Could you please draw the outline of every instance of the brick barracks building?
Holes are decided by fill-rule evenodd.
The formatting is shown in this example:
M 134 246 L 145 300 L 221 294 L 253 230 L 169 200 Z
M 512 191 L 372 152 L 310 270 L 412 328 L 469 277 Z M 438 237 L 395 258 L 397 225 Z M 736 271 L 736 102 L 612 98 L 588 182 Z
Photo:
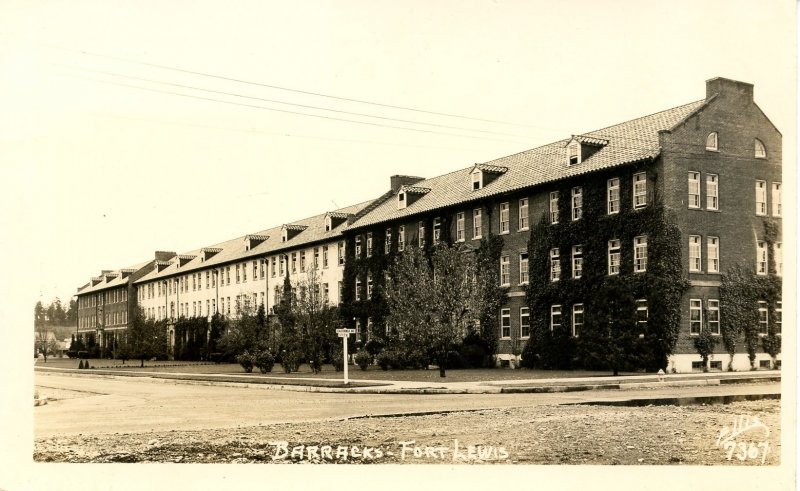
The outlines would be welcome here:
M 497 314 L 498 362 L 518 357 L 537 330 L 564 330 L 579 338 L 604 287 L 615 282 L 629 285 L 634 296 L 630 316 L 642 333 L 677 312 L 670 368 L 682 373 L 703 368 L 692 341 L 704 330 L 721 337 L 725 306 L 720 303 L 721 277 L 732 267 L 743 267 L 761 278 L 779 278 L 782 273 L 781 134 L 753 101 L 753 85 L 717 77 L 706 82 L 705 99 L 508 156 L 429 179 L 393 175 L 388 192 L 371 201 L 182 254 L 156 253 L 155 260 L 115 272 L 106 271 L 79 290 L 78 334 L 101 336 L 109 344 L 109 331 L 124 330 L 137 304 L 153 319 L 173 319 L 179 316 L 237 315 L 235 306 L 265 303 L 268 311 L 278 300 L 274 294 L 288 268 L 294 281 L 314 263 L 323 274 L 329 300 L 360 314 L 347 319 L 360 339 L 381 335 L 386 328 L 377 309 L 384 272 L 359 262 L 386 266 L 389 261 L 370 261 L 371 257 L 392 256 L 409 247 L 428 247 L 439 239 L 475 248 L 490 234 L 503 238 L 498 268 L 505 299 Z M 781 332 L 782 308 L 779 294 L 758 301 L 758 336 Z M 733 367 L 741 371 L 750 368 L 743 340 L 738 340 Z M 724 369 L 728 358 L 720 341 L 711 360 L 711 369 Z M 666 303 L 673 284 L 686 284 L 671 306 Z M 768 367 L 770 358 L 759 345 L 756 366 Z M 672 236 L 655 218 L 667 216 Z M 342 285 L 343 278 L 352 278 L 353 284 Z

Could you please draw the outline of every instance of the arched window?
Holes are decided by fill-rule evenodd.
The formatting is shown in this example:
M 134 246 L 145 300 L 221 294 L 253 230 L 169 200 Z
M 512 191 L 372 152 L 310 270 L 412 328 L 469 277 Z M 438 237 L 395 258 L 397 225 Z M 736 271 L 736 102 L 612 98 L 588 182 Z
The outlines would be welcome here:
M 755 139 L 754 144 L 754 154 L 755 158 L 766 158 L 766 150 L 764 145 L 763 142 L 758 139 Z
M 708 135 L 706 142 L 706 149 L 709 150 L 714 151 L 718 151 L 718 134 L 715 132 L 713 132 Z

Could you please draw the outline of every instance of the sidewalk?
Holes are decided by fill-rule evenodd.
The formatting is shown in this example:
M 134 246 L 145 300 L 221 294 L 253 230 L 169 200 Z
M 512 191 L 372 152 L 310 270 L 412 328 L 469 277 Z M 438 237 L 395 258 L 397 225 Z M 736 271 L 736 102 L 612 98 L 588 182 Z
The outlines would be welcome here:
M 309 392 L 369 393 L 376 394 L 488 394 L 511 393 L 546 393 L 597 390 L 617 390 L 670 387 L 702 386 L 764 382 L 780 382 L 782 373 L 778 370 L 769 370 L 750 372 L 718 372 L 664 375 L 662 382 L 656 374 L 630 376 L 511 380 L 494 380 L 475 382 L 431 382 L 372 380 L 352 380 L 345 386 L 342 379 L 325 379 L 310 377 L 291 377 L 226 374 L 200 374 L 148 371 L 84 370 L 42 367 L 35 367 L 36 371 L 66 375 L 111 378 L 132 377 L 147 378 L 161 382 L 218 385 Z

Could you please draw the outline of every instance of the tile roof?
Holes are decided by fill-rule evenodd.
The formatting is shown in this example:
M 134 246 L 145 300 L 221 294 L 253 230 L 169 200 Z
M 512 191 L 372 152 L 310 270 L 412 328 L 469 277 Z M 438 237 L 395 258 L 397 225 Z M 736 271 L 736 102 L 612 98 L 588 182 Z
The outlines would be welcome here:
M 137 280 L 137 284 L 209 268 L 218 265 L 261 256 L 283 250 L 290 250 L 308 244 L 338 238 L 347 225 L 345 221 L 329 231 L 325 231 L 326 217 L 332 214 L 340 214 L 344 216 L 355 215 L 370 205 L 373 201 L 368 201 L 286 224 L 239 237 L 214 245 L 186 252 L 179 256 L 198 256 L 178 267 L 178 261 L 172 261 L 170 265 L 158 273 L 154 269 Z M 249 250 L 245 250 L 245 237 L 263 236 L 267 239 Z M 301 231 L 285 242 L 281 242 L 281 228 L 288 228 Z M 204 261 L 202 251 L 219 251 Z
M 508 171 L 499 175 L 496 179 L 479 190 L 473 191 L 471 187 L 470 174 L 475 166 L 470 167 L 415 183 L 415 187 L 427 188 L 432 190 L 405 208 L 398 209 L 393 200 L 387 200 L 349 226 L 354 229 L 488 197 L 624 164 L 656 158 L 660 152 L 658 131 L 671 129 L 705 104 L 706 99 L 695 102 L 584 134 L 579 136 L 593 142 L 607 140 L 608 144 L 579 164 L 570 166 L 566 165 L 568 157 L 566 145 L 572 138 L 561 140 L 539 147 L 483 163 L 478 166 L 507 167 Z
M 103 275 L 97 278 L 100 280 L 97 284 L 92 285 L 92 281 L 78 288 L 77 294 L 81 295 L 105 290 L 128 284 L 130 279 L 130 275 L 123 275 L 122 272 L 131 273 L 136 272 L 150 263 L 152 261 L 147 261 L 130 267 L 112 271 L 105 270 Z M 112 280 L 107 278 L 113 275 Z

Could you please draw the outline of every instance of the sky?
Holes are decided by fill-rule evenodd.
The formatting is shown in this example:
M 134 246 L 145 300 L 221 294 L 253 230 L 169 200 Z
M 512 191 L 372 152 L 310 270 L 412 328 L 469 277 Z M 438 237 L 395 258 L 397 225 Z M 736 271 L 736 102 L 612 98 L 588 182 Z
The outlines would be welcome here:
M 22 247 L 34 299 L 68 298 L 101 269 L 120 269 L 152 259 L 154 250 L 186 251 L 374 198 L 387 191 L 391 174 L 431 177 L 705 97 L 705 80 L 718 75 L 754 83 L 756 101 L 784 134 L 794 134 L 794 4 L 786 1 L 662 2 L 604 1 L 601 9 L 595 2 L 423 1 L 251 2 L 187 2 L 5 1 L 0 6 L 0 94 L 4 116 L 0 122 L 0 160 L 15 184 L 7 195 L 4 248 Z

